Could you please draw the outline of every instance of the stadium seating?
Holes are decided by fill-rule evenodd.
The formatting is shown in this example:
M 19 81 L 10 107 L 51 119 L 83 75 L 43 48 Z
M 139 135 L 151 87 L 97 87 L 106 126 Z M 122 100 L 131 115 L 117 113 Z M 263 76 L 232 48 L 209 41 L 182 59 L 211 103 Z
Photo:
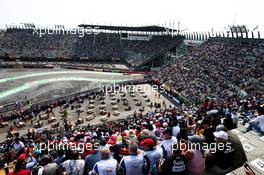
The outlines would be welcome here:
M 264 54 L 264 48 L 262 40 L 253 40 L 249 41 L 225 39 L 217 40 L 209 40 L 202 45 L 193 49 L 179 59 L 162 66 L 161 71 L 154 76 L 162 81 L 161 82 L 166 84 L 171 87 L 183 96 L 184 96 L 192 102 L 198 103 L 203 101 L 207 98 L 223 98 L 236 94 L 241 93 L 241 89 L 250 95 L 258 93 L 263 93 L 264 87 L 263 80 L 264 62 L 263 58 Z
M 218 174 L 225 174 L 242 166 L 248 158 L 250 164 L 260 171 L 263 169 L 263 149 L 259 145 L 263 145 L 262 126 L 257 132 L 253 131 L 248 132 L 250 127 L 243 126 L 253 124 L 256 117 L 259 121 L 264 115 L 264 79 L 263 75 L 264 67 L 264 45 L 261 40 L 215 39 L 211 38 L 200 46 L 194 47 L 186 54 L 165 64 L 153 76 L 169 87 L 176 91 L 190 101 L 191 105 L 160 107 L 154 107 L 149 111 L 136 111 L 130 116 L 125 116 L 120 120 L 107 122 L 108 117 L 104 116 L 102 123 L 94 125 L 81 125 L 85 121 L 80 121 L 75 125 L 65 119 L 51 128 L 46 128 L 38 123 L 36 130 L 28 130 L 26 135 L 14 134 L 15 129 L 11 125 L 8 131 L 7 140 L 0 144 L 3 151 L 8 156 L 1 156 L 0 162 L 9 162 L 16 160 L 15 167 L 21 168 L 17 170 L 28 174 L 38 168 L 42 168 L 43 159 L 49 159 L 44 166 L 44 170 L 57 171 L 61 169 L 67 174 L 76 174 L 77 170 L 81 172 L 80 174 L 97 173 L 96 165 L 101 163 L 99 153 L 104 154 L 112 151 L 114 160 L 110 156 L 102 161 L 110 160 L 120 162 L 117 171 L 125 167 L 122 161 L 129 153 L 134 156 L 148 157 L 150 165 L 147 170 L 149 174 L 170 174 L 166 172 L 173 169 L 169 165 L 177 168 L 173 158 L 183 159 L 179 167 L 184 167 L 182 174 L 216 174 L 216 169 Z M 8 31 L 0 40 L 0 56 L 5 57 L 60 58 L 90 57 L 102 60 L 114 58 L 125 58 L 128 63 L 134 66 L 140 65 L 149 60 L 174 47 L 180 41 L 166 36 L 153 36 L 150 41 L 121 40 L 119 34 L 108 34 L 88 35 L 82 38 L 74 36 L 54 35 L 47 35 L 42 38 L 33 35 L 28 31 Z M 8 127 L 3 124 L 11 120 L 15 123 L 22 121 L 26 123 L 36 121 L 39 115 L 47 110 L 56 112 L 60 108 L 66 113 L 71 101 L 81 107 L 84 102 L 94 104 L 92 98 L 99 100 L 102 92 L 94 92 L 82 96 L 77 96 L 61 101 L 54 101 L 50 104 L 22 111 L 14 111 L 7 115 L 0 115 L 3 127 Z M 191 147 L 186 147 L 182 152 L 169 150 L 174 144 L 179 143 L 195 143 L 199 145 L 219 143 L 231 143 L 233 150 L 218 150 L 214 153 L 209 149 L 198 149 Z M 92 147 L 80 153 L 70 149 L 63 150 L 55 149 L 51 151 L 47 149 L 41 150 L 36 145 L 40 143 L 47 144 L 55 142 L 70 145 L 86 145 L 100 143 L 99 149 Z M 86 120 L 92 120 L 97 117 L 90 113 L 88 108 Z M 233 173 L 241 175 L 245 171 L 241 168 Z M 197 163 L 202 171 L 194 173 Z M 133 162 L 125 168 L 133 166 Z M 71 164 L 78 165 L 72 168 Z M 160 164 L 159 169 L 156 164 Z
M 173 48 L 179 44 L 182 41 L 176 37 L 168 36 L 154 36 L 149 41 L 133 40 L 122 40 L 119 34 L 109 33 L 103 33 L 87 35 L 80 37 L 76 35 L 62 34 L 45 35 L 41 37 L 38 35 L 33 35 L 33 32 L 29 30 L 8 30 L 0 40 L 0 57 L 23 58 L 36 58 L 34 59 L 43 58 L 54 59 L 58 58 L 71 59 L 84 57 L 97 60 L 110 61 L 114 58 L 123 59 L 132 66 L 138 66 L 152 59 Z

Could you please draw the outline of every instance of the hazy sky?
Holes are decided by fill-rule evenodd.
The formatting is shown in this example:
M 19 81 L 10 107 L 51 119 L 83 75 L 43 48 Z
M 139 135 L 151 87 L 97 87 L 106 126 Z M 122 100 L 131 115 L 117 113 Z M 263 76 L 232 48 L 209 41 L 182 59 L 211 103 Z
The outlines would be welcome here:
M 215 30 L 223 30 L 225 26 L 235 24 L 246 24 L 250 30 L 259 24 L 259 30 L 264 30 L 264 0 L 190 0 L 106 0 L 0 0 L 0 28 L 5 28 L 5 24 L 18 24 L 22 22 L 30 22 L 38 25 L 49 26 L 56 24 L 62 24 L 69 27 L 74 27 L 81 23 L 98 24 L 111 24 L 115 25 L 119 24 L 126 25 L 148 25 L 175 22 L 175 26 L 180 20 L 182 29 L 187 27 L 189 31 L 209 31 L 212 27 Z

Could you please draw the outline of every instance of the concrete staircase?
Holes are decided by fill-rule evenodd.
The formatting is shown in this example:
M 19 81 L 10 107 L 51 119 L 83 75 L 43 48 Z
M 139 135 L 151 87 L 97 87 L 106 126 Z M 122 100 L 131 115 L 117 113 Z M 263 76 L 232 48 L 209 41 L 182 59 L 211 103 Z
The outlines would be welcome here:
M 244 127 L 240 127 L 240 128 L 232 130 L 233 133 L 237 134 L 239 138 L 242 143 L 248 159 L 248 165 L 252 168 L 256 175 L 264 175 L 264 135 L 259 134 L 254 131 L 249 131 L 251 132 L 244 133 L 243 130 L 245 130 Z M 227 174 L 230 175 L 245 175 L 244 167 L 241 167 L 237 169 Z

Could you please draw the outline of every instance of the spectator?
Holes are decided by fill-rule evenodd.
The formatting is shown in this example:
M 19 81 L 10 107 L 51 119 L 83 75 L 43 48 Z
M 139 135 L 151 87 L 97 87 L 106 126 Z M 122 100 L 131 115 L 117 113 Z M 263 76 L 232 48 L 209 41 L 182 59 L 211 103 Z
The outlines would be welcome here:
M 60 165 L 65 157 L 64 150 L 60 149 L 57 151 L 57 157 L 52 161 L 58 165 Z
M 16 137 L 16 138 L 13 144 L 13 147 L 16 151 L 21 152 L 24 148 L 25 147 L 23 142 L 21 141 L 20 141 L 19 137 Z
M 78 151 L 75 150 L 71 152 L 69 156 L 69 158 L 71 159 L 67 160 L 60 165 L 59 170 L 60 173 L 66 172 L 66 174 L 79 175 L 83 175 L 84 172 L 85 162 L 84 160 L 80 159 L 80 156 Z
M 212 170 L 217 174 L 225 174 L 234 168 L 234 150 L 231 144 L 231 143 L 226 142 L 228 141 L 228 134 L 224 131 L 217 131 L 213 133 L 216 138 L 216 142 L 219 146 L 221 144 L 225 146 L 223 147 L 216 147 L 218 148 L 214 154 L 213 155 L 213 159 L 215 166 L 213 166 Z
M 149 164 L 149 160 L 141 153 L 139 153 L 137 145 L 134 143 L 130 143 L 129 148 L 129 156 L 123 157 L 119 165 L 119 171 L 123 172 L 124 175 L 132 175 L 136 174 L 139 175 L 147 175 L 150 169 Z
M 26 163 L 25 159 L 18 159 L 15 165 L 15 169 L 14 167 L 15 170 L 12 172 L 8 174 L 10 175 L 30 175 L 30 170 L 26 169 Z
M 156 144 L 154 140 L 151 138 L 147 138 L 141 142 L 140 145 L 143 146 L 144 154 L 148 159 L 150 164 L 150 174 L 155 175 L 157 175 L 157 168 L 160 160 L 162 156 L 161 150 L 155 148 Z
M 52 175 L 56 174 L 57 165 L 56 163 L 52 163 L 52 159 L 49 155 L 45 155 L 40 159 L 39 164 L 37 167 L 33 168 L 32 173 L 32 175 Z
M 110 151 L 114 153 L 113 154 L 114 159 L 116 159 L 119 163 L 121 160 L 124 156 L 128 156 L 129 154 L 128 146 L 129 142 L 129 137 L 125 136 L 123 136 L 122 139 L 122 143 L 120 144 L 116 144 L 112 146 L 110 146 Z
M 189 136 L 188 138 L 191 143 L 193 143 L 191 147 L 185 152 L 185 156 L 186 156 L 188 161 L 187 164 L 187 174 L 190 175 L 203 175 L 205 172 L 205 155 L 204 151 L 201 146 L 201 145 L 203 142 L 203 140 L 201 136 L 197 135 L 192 135 L 194 136 Z
M 162 150 L 163 156 L 165 158 L 169 157 L 172 153 L 172 150 L 173 144 L 177 143 L 177 139 L 174 137 L 172 137 L 172 129 L 170 128 L 168 128 L 164 130 L 163 133 L 165 139 L 162 142 L 160 146 Z
M 100 154 L 101 160 L 95 164 L 94 168 L 93 169 L 90 173 L 91 175 L 95 174 L 102 175 L 104 175 L 106 171 L 108 173 L 106 174 L 116 175 L 117 163 L 117 161 L 116 160 L 111 158 L 110 153 L 111 153 L 109 149 L 107 148 L 103 148 L 100 152 Z
M 264 133 L 264 107 L 259 107 L 257 111 L 258 111 L 258 116 L 254 119 L 249 122 L 249 127 L 248 125 L 247 131 L 253 130 L 254 129 L 258 132 Z
M 187 170 L 187 159 L 184 154 L 182 154 L 179 143 L 173 151 L 173 154 L 164 160 L 164 162 L 160 165 L 159 169 L 162 175 L 185 175 Z
M 92 152 L 93 150 L 92 154 L 86 156 L 85 159 L 85 170 L 84 175 L 87 175 L 88 173 L 88 172 L 92 171 L 93 168 L 96 163 L 100 161 L 100 155 L 99 148 L 95 146 L 97 145 L 93 144 L 93 148 Z

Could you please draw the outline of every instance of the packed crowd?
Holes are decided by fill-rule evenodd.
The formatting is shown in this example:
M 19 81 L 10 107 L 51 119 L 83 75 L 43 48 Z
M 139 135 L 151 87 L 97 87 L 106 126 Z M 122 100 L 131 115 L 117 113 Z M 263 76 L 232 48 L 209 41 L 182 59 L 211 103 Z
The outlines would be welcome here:
M 95 60 L 106 60 L 110 61 L 113 59 L 125 59 L 126 62 L 133 66 L 138 66 L 148 60 L 158 56 L 181 43 L 181 39 L 169 36 L 153 36 L 149 41 L 133 40 L 122 40 L 120 34 L 108 33 L 103 33 L 87 35 L 78 38 L 78 35 L 62 34 L 44 35 L 41 37 L 37 35 L 33 35 L 33 31 L 29 30 L 8 30 L 0 39 L 0 57 L 23 58 L 43 58 L 54 59 L 58 58 L 71 59 L 83 57 Z
M 31 174 L 35 175 L 53 175 L 60 174 L 75 175 L 98 174 L 100 175 L 111 174 L 139 175 L 144 174 L 162 174 L 167 175 L 174 174 L 202 175 L 209 172 L 216 174 L 224 174 L 243 165 L 247 159 L 241 143 L 238 137 L 229 130 L 236 128 L 239 120 L 246 122 L 251 121 L 247 130 L 255 129 L 260 132 L 264 132 L 264 96 L 248 97 L 242 100 L 237 97 L 231 97 L 224 101 L 206 100 L 200 107 L 171 107 L 154 109 L 145 113 L 137 112 L 123 120 L 109 122 L 97 125 L 88 125 L 84 127 L 77 127 L 69 126 L 66 118 L 63 126 L 59 127 L 56 131 L 46 128 L 36 130 L 29 130 L 25 137 L 17 133 L 1 144 L 1 163 L 5 168 L 7 174 L 12 175 L 27 175 Z M 48 108 L 64 105 L 64 102 L 54 105 L 37 108 L 41 111 Z M 8 173 L 8 166 L 13 161 L 16 163 L 12 170 Z M 223 144 L 222 148 L 217 146 Z M 78 100 L 80 104 L 83 100 Z
M 64 58 L 74 58 L 74 44 L 77 38 L 72 35 L 45 35 L 45 37 L 39 37 L 38 35 L 34 35 L 32 30 L 13 30 L 5 32 L 5 35 L 0 38 L 0 52 L 1 57 L 21 58 L 25 57 L 26 58 Z
M 96 125 L 89 125 L 82 127 L 69 125 L 66 118 L 63 124 L 55 130 L 47 128 L 43 128 L 36 130 L 29 130 L 25 136 L 18 133 L 13 134 L 9 131 L 7 140 L 0 144 L 1 148 L 0 160 L 8 175 L 54 175 L 58 174 L 77 175 L 97 174 L 102 175 L 108 174 L 113 175 L 117 174 L 134 175 L 154 175 L 158 174 L 171 175 L 202 175 L 206 173 L 217 174 L 224 174 L 242 166 L 247 160 L 243 147 L 239 139 L 231 130 L 237 127 L 238 123 L 245 125 L 245 132 L 255 130 L 261 134 L 264 134 L 264 107 L 263 84 L 263 67 L 264 45 L 259 41 L 254 41 L 214 40 L 209 40 L 199 47 L 193 49 L 183 57 L 162 67 L 156 75 L 158 79 L 189 99 L 194 104 L 187 106 L 156 108 L 145 113 L 137 112 L 125 119 Z M 104 49 L 109 48 L 108 52 L 103 52 L 104 56 L 114 56 L 120 47 L 112 43 L 120 43 L 114 35 L 108 38 L 103 35 L 97 35 L 98 42 L 91 36 L 85 37 L 77 41 L 77 48 L 95 46 L 99 49 L 88 54 L 98 55 Z M 63 106 L 68 101 L 61 101 L 51 106 L 41 106 L 33 111 L 27 111 L 27 115 L 22 113 L 17 115 L 1 116 L 1 120 L 23 120 L 25 115 L 32 117 L 45 109 Z M 128 53 L 142 53 L 153 52 L 153 50 L 146 51 L 139 41 L 122 41 L 122 48 L 134 48 Z M 27 48 L 28 39 L 22 39 L 19 43 L 26 41 L 22 46 L 14 48 Z M 6 43 L 1 49 L 11 48 L 15 47 Z M 9 171 L 9 165 L 14 161 L 14 167 Z M 84 49 L 80 49 L 82 54 L 86 53 Z M 76 99 L 80 104 L 84 101 Z M 104 42 L 113 40 L 117 42 Z M 164 43 L 164 48 L 169 46 Z M 117 50 L 111 50 L 113 46 Z M 52 44 L 46 47 L 53 47 Z M 31 47 L 41 47 L 29 45 Z
M 224 98 L 231 95 L 237 94 L 246 95 L 253 95 L 258 93 L 263 94 L 263 78 L 262 74 L 264 66 L 264 43 L 260 40 L 249 41 L 245 40 L 240 40 L 222 39 L 216 40 L 211 39 L 200 46 L 193 49 L 176 61 L 170 62 L 162 67 L 160 71 L 155 76 L 162 81 L 161 82 L 166 84 L 171 87 L 183 96 L 187 97 L 192 103 L 200 103 L 208 97 L 215 98 Z

